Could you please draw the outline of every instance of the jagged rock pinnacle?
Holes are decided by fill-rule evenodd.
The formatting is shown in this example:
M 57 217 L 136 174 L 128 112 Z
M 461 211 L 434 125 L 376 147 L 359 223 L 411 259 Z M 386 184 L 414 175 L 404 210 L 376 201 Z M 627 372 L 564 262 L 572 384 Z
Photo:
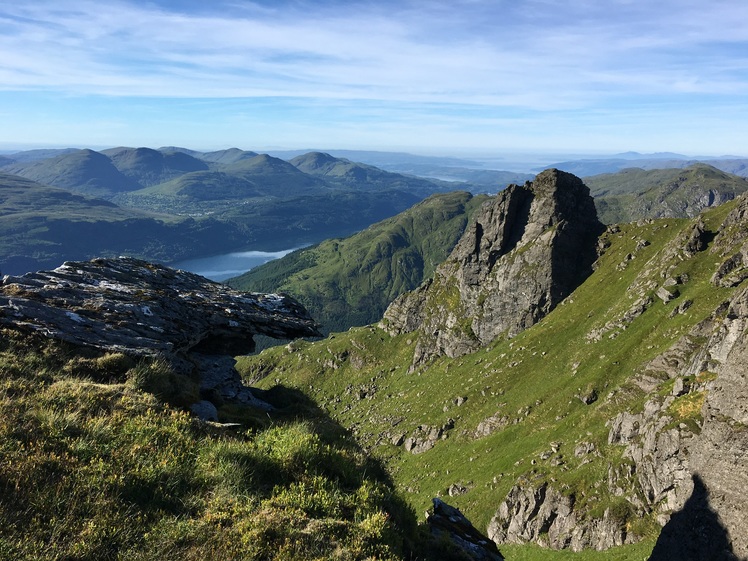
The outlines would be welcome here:
M 419 329 L 421 333 L 414 358 L 414 367 L 436 355 L 459 356 L 486 344 L 503 335 L 513 336 L 537 322 L 575 289 L 591 272 L 596 256 L 596 240 L 605 228 L 598 219 L 589 190 L 578 177 L 560 170 L 550 169 L 539 174 L 533 182 L 511 186 L 483 206 L 473 224 L 469 226 L 447 261 L 438 268 L 433 280 L 395 301 L 385 313 L 383 326 L 392 333 L 410 332 Z

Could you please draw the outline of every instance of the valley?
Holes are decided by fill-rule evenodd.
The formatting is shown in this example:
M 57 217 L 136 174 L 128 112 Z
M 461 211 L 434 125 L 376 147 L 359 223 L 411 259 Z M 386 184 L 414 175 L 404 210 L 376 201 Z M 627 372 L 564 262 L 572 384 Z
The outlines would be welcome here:
M 715 546 L 718 560 L 748 555 L 741 491 L 748 483 L 744 366 L 745 346 L 748 181 L 702 162 L 663 169 L 632 168 L 582 179 L 553 168 L 485 195 L 485 185 L 433 182 L 314 151 L 284 159 L 235 149 L 209 153 L 172 148 L 50 152 L 6 163 L 0 176 L 3 284 L 0 299 L 2 396 L 0 485 L 23 509 L 0 498 L 0 554 L 44 558 L 44 540 L 54 542 L 58 558 L 78 549 L 90 557 L 172 558 L 243 555 L 272 559 L 347 556 L 353 559 L 470 559 L 452 535 L 435 538 L 419 512 L 434 512 L 434 496 L 457 508 L 509 559 L 700 559 Z M 180 263 L 180 268 L 206 267 L 193 259 L 211 255 L 223 257 L 272 260 L 219 285 L 147 262 Z M 140 433 L 182 444 L 164 449 L 142 474 L 140 448 L 150 446 Z M 250 356 L 254 337 L 268 334 L 278 339 L 275 346 Z M 155 349 L 112 343 L 116 328 Z M 61 323 L 42 324 L 45 307 L 56 307 Z M 134 463 L 107 449 L 107 439 L 115 439 Z M 61 495 L 77 497 L 68 516 L 62 511 Z M 257 292 L 258 305 L 227 288 Z M 242 306 L 253 306 L 249 320 L 238 320 Z M 55 266 L 48 276 L 20 273 Z M 20 490 L 35 478 L 42 483 L 38 490 Z M 104 478 L 94 485 L 93 459 Z M 63 259 L 95 260 L 58 267 Z M 34 539 L 28 541 L 17 529 L 28 526 Z M 81 490 L 93 486 L 97 495 L 87 499 Z M 116 320 L 96 318 L 122 309 Z M 299 320 L 308 339 L 296 339 Z
M 461 185 L 406 176 L 316 153 L 296 158 L 295 164 L 264 154 L 233 149 L 204 153 L 183 149 L 117 148 L 97 152 L 89 149 L 12 153 L 0 170 L 0 227 L 4 241 L 0 248 L 0 271 L 13 274 L 49 267 L 66 260 L 126 254 L 168 263 L 238 251 L 279 251 L 352 234 L 404 210 L 431 194 L 453 190 Z

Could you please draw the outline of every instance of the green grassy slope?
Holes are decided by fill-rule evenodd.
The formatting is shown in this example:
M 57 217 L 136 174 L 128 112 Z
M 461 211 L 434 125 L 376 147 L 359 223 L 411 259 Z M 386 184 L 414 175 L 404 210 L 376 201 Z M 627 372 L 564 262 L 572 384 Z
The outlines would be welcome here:
M 124 175 L 139 185 L 144 187 L 161 183 L 184 174 L 208 169 L 208 165 L 204 162 L 197 158 L 182 152 L 164 152 L 148 148 L 129 148 L 121 147 L 102 151 L 101 153 L 109 157 L 114 166 Z
M 416 522 L 415 516 L 399 497 L 385 473 L 336 424 L 298 393 L 278 390 L 264 396 L 279 408 L 272 414 L 243 425 L 221 427 L 200 422 L 179 409 L 180 400 L 195 387 L 195 380 L 174 374 L 163 362 L 135 362 L 121 355 L 85 356 L 70 348 L 34 339 L 13 330 L 0 332 L 0 559 L 58 560 L 63 559 L 189 560 L 216 559 L 297 561 L 328 559 L 410 559 L 457 560 L 465 558 L 441 552 Z
M 19 163 L 8 166 L 2 171 L 7 173 L 21 176 L 43 184 L 61 188 L 74 192 L 92 196 L 107 197 L 119 192 L 134 190 L 141 187 L 138 183 L 120 172 L 112 163 L 110 159 L 101 153 L 85 149 L 72 152 L 67 152 L 52 158 Z
M 394 189 L 403 190 L 425 197 L 433 193 L 466 188 L 459 185 L 427 180 L 422 178 L 385 171 L 374 166 L 350 161 L 344 158 L 337 158 L 323 152 L 312 152 L 292 158 L 289 162 L 305 173 L 322 178 L 337 185 L 348 187 L 359 187 L 365 185 L 371 189 L 390 190 Z
M 589 186 L 602 221 L 608 224 L 633 221 L 645 218 L 670 217 L 694 217 L 706 207 L 717 205 L 732 199 L 748 190 L 748 180 L 719 170 L 706 164 L 696 164 L 683 169 L 669 169 L 645 170 L 638 168 L 628 168 L 617 173 L 597 175 L 585 178 L 585 183 Z
M 157 215 L 133 209 L 123 209 L 106 201 L 74 194 L 62 189 L 45 186 L 21 177 L 0 173 L 0 271 L 6 274 L 16 274 L 60 265 L 65 260 L 85 259 L 100 256 L 127 254 L 163 261 L 187 257 L 224 247 L 228 250 L 243 244 L 243 233 L 235 226 L 212 219 L 197 220 L 166 215 Z
M 601 515 L 606 508 L 612 508 L 643 543 L 603 554 L 584 553 L 580 559 L 645 557 L 660 529 L 651 517 L 637 517 L 606 486 L 608 466 L 621 464 L 622 447 L 607 445 L 608 421 L 621 411 L 641 408 L 648 395 L 630 382 L 644 364 L 663 351 L 729 297 L 731 289 L 714 288 L 708 281 L 718 262 L 708 250 L 687 258 L 678 250 L 692 225 L 688 220 L 669 219 L 641 225 L 623 225 L 618 233 L 607 235 L 610 244 L 591 277 L 544 320 L 511 340 L 500 340 L 473 354 L 456 359 L 440 358 L 427 368 L 408 374 L 417 334 L 392 337 L 377 326 L 358 328 L 315 343 L 296 343 L 239 360 L 244 377 L 267 388 L 282 385 L 303 391 L 385 463 L 395 483 L 418 512 L 427 507 L 431 497 L 445 494 L 455 482 L 467 488 L 466 494 L 447 498 L 483 529 L 511 487 L 521 481 L 533 484 L 545 481 L 576 496 L 577 502 L 590 516 Z M 642 296 L 652 295 L 670 267 L 669 274 L 688 278 L 676 300 L 665 306 L 656 296 L 652 305 L 625 329 L 613 329 L 597 340 L 590 334 L 623 315 Z M 446 437 L 425 453 L 413 455 L 394 443 L 417 433 L 444 426 Z M 509 547 L 522 559 L 566 559 L 571 553 Z M 495 415 L 507 417 L 505 426 L 485 437 L 475 436 L 479 422 Z M 703 215 L 707 231 L 716 231 L 733 204 L 728 203 Z M 575 457 L 574 448 L 583 441 L 594 444 L 599 456 Z M 563 460 L 559 465 L 544 458 L 554 441 Z M 672 315 L 672 308 L 687 299 L 694 302 L 684 313 Z M 595 390 L 599 398 L 587 405 L 579 397 Z M 698 408 L 684 408 L 688 415 L 698 415 Z M 658 391 L 668 392 L 668 381 Z
M 253 158 L 258 155 L 256 152 L 247 151 L 236 148 L 231 148 L 222 150 L 204 153 L 201 153 L 197 156 L 210 164 L 221 165 L 231 164 L 240 160 Z
M 424 279 L 432 275 L 435 267 L 445 259 L 461 235 L 473 212 L 486 198 L 474 197 L 464 191 L 440 195 L 435 195 L 396 216 L 373 225 L 363 231 L 348 238 L 326 241 L 316 246 L 299 250 L 283 258 L 266 264 L 227 282 L 231 287 L 253 291 L 282 291 L 291 294 L 302 302 L 321 325 L 325 332 L 345 330 L 354 325 L 364 325 L 379 320 L 388 304 L 399 295 L 418 286 Z
M 132 197 L 144 196 L 159 197 L 174 197 L 183 199 L 187 202 L 196 201 L 231 201 L 262 196 L 266 194 L 259 190 L 254 183 L 245 178 L 219 171 L 198 171 L 187 173 L 169 181 L 143 189 L 131 194 Z

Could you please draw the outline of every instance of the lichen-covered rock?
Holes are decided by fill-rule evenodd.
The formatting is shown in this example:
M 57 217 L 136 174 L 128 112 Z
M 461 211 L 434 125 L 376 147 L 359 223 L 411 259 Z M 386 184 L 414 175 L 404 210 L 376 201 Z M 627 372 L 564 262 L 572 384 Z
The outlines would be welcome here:
M 590 518 L 579 514 L 575 508 L 576 504 L 575 496 L 563 494 L 546 482 L 539 485 L 518 484 L 513 487 L 499 507 L 488 527 L 488 535 L 496 544 L 534 542 L 553 549 L 571 549 L 575 551 L 591 548 L 601 550 L 631 542 L 632 538 L 628 535 L 624 521 L 619 519 L 606 509 L 601 518 Z
M 72 344 L 135 355 L 177 354 L 190 351 L 198 351 L 208 354 L 246 354 L 254 349 L 253 335 L 261 334 L 277 338 L 291 338 L 319 335 L 315 323 L 302 306 L 288 296 L 239 292 L 194 274 L 131 258 L 116 258 L 66 263 L 54 270 L 27 274 L 19 277 L 4 277 L 0 286 L 0 324 L 23 327 Z
M 551 168 L 539 174 L 533 182 L 509 187 L 480 210 L 474 224 L 468 227 L 447 261 L 438 268 L 433 279 L 411 293 L 402 296 L 390 305 L 384 316 L 383 327 L 393 334 L 419 330 L 413 365 L 415 367 L 441 354 L 453 357 L 468 353 L 502 335 L 513 336 L 540 320 L 565 298 L 590 274 L 597 255 L 597 239 L 605 229 L 598 219 L 589 190 L 576 176 Z
M 246 354 L 254 349 L 253 336 L 257 334 L 286 339 L 307 336 L 319 336 L 315 323 L 303 307 L 289 296 L 239 292 L 194 274 L 131 258 L 118 258 L 66 263 L 54 270 L 27 274 L 19 277 L 4 276 L 0 285 L 0 324 L 25 330 L 99 352 L 116 352 L 135 357 L 157 357 L 167 360 L 175 370 L 200 378 L 200 395 L 210 397 L 196 404 L 192 411 L 201 418 L 214 420 L 218 418 L 215 402 L 231 402 L 267 410 L 272 407 L 258 398 L 242 381 L 231 355 Z

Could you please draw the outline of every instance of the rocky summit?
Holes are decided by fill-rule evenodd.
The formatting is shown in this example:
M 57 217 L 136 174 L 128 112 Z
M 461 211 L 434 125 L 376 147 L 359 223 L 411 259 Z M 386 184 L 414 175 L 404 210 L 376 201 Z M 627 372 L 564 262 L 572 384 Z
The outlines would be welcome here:
M 77 346 L 105 352 L 114 352 L 136 357 L 162 357 L 178 369 L 199 372 L 204 390 L 216 390 L 226 398 L 255 403 L 250 393 L 243 389 L 230 357 L 251 352 L 255 346 L 253 336 L 258 334 L 285 339 L 319 335 L 315 322 L 298 302 L 286 295 L 239 292 L 195 274 L 131 258 L 120 257 L 79 262 L 67 262 L 54 270 L 4 277 L 0 286 L 0 324 L 24 329 Z M 214 358 L 223 355 L 229 360 Z
M 96 259 L 86 262 L 67 262 L 53 270 L 27 274 L 19 277 L 5 276 L 0 287 L 0 323 L 29 328 L 47 336 L 78 345 L 135 355 L 176 354 L 195 351 L 211 354 L 246 354 L 254 349 L 253 335 L 260 334 L 278 338 L 292 338 L 318 335 L 315 322 L 301 305 L 287 295 L 242 293 L 194 274 L 131 258 L 112 259 Z
M 439 267 L 433 279 L 416 290 L 396 300 L 385 313 L 383 326 L 393 334 L 421 330 L 422 335 L 415 353 L 414 367 L 437 355 L 459 356 L 475 350 L 502 335 L 513 336 L 536 323 L 573 291 L 592 271 L 592 265 L 597 256 L 596 243 L 605 226 L 599 221 L 588 187 L 576 176 L 554 169 L 540 173 L 533 182 L 511 186 L 483 206 L 474 222 L 466 231 L 446 262 Z

